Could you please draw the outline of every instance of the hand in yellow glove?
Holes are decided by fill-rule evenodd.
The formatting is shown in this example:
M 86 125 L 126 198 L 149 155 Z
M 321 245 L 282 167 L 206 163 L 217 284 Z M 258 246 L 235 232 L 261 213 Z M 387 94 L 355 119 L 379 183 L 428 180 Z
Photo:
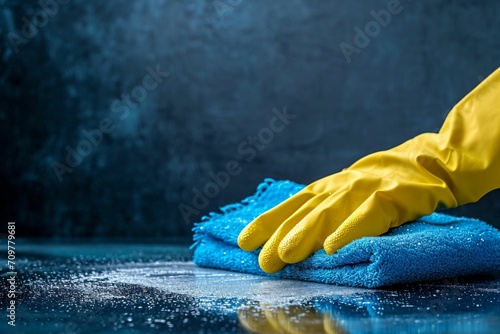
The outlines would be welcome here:
M 368 155 L 343 171 L 316 181 L 276 207 L 259 216 L 240 233 L 237 244 L 243 249 L 249 251 L 264 245 L 259 255 L 259 265 L 265 272 L 272 273 L 280 270 L 288 263 L 297 263 L 323 247 L 329 255 L 354 240 L 366 236 L 376 236 L 385 233 L 389 229 L 431 213 L 439 208 L 449 208 L 476 201 L 488 192 L 500 187 L 500 69 L 498 69 L 464 98 L 452 109 L 439 132 L 422 134 L 393 149 Z

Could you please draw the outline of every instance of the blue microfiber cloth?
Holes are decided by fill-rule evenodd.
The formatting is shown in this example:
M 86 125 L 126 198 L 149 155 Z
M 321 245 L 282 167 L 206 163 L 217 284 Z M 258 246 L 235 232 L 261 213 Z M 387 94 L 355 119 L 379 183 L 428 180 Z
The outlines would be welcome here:
M 237 238 L 241 230 L 256 217 L 301 190 L 305 186 L 289 181 L 277 181 L 268 178 L 258 186 L 256 194 L 245 199 L 239 203 L 227 205 L 221 209 L 222 213 L 212 213 L 194 226 L 194 263 L 200 266 L 275 277 L 371 288 L 395 284 L 427 280 L 434 280 L 459 276 L 490 273 L 500 269 L 500 231 L 476 219 L 462 218 L 436 213 L 393 229 L 381 236 L 361 238 L 347 245 L 331 256 L 320 250 L 302 262 L 287 266 L 281 271 L 272 275 L 265 274 L 258 265 L 258 256 L 260 249 L 252 252 L 243 251 L 237 245 Z

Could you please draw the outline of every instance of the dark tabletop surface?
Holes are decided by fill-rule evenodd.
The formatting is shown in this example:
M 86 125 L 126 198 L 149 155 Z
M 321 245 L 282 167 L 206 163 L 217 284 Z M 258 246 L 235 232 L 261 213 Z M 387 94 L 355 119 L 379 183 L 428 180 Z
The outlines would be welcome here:
M 255 332 L 268 333 L 420 333 L 431 332 L 454 333 L 498 333 L 500 326 L 500 276 L 459 278 L 378 289 L 363 289 L 287 280 L 278 280 L 243 274 L 196 267 L 190 260 L 191 254 L 187 246 L 144 243 L 35 243 L 27 242 L 19 243 L 16 261 L 16 327 L 9 326 L 6 309 L 11 299 L 5 294 L 9 287 L 7 269 L 2 262 L 0 302 L 4 314 L 0 322 L 0 333 L 149 333 L 164 332 L 187 333 Z

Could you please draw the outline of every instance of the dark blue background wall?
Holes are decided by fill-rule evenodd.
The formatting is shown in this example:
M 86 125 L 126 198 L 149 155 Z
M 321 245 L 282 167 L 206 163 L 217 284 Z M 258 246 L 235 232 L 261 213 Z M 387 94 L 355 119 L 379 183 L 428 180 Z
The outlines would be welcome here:
M 19 234 L 29 236 L 88 237 L 92 236 L 145 237 L 188 236 L 192 223 L 217 207 L 250 195 L 265 176 L 307 183 L 346 167 L 367 153 L 390 148 L 422 132 L 437 131 L 450 108 L 500 64 L 500 3 L 492 1 L 401 1 L 384 28 L 371 25 L 373 37 L 347 59 L 341 50 L 341 42 L 355 46 L 355 27 L 363 28 L 375 18 L 369 13 L 391 7 L 390 1 L 248 0 L 171 0 L 95 1 L 73 0 L 48 0 L 45 14 L 38 1 L 0 1 L 0 138 L 2 145 L 2 221 L 16 220 Z M 193 206 L 193 188 L 201 189 L 211 180 L 210 173 L 221 171 L 234 159 L 242 169 L 210 202 L 185 222 L 178 208 L 181 203 Z M 248 137 L 269 126 L 275 108 L 282 112 L 284 108 L 296 117 L 255 155 L 248 150 Z M 480 217 L 500 227 L 500 193 L 495 191 L 476 204 L 460 209 L 458 213 Z M 109 131 L 100 138 L 94 130 L 94 144 L 85 146 L 84 130 L 100 129 Z M 71 168 L 66 160 L 68 148 L 87 155 L 81 159 L 70 157 Z M 156 81 L 147 74 L 157 68 L 161 72 Z

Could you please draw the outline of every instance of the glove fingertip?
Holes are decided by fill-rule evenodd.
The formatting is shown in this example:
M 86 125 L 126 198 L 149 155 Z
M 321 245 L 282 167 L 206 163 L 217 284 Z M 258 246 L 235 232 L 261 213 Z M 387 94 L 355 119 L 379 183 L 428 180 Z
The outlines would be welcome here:
M 247 251 L 252 251 L 258 248 L 260 245 L 256 244 L 255 240 L 256 239 L 252 238 L 252 233 L 244 230 L 239 235 L 237 241 L 238 245 L 242 250 Z
M 243 229 L 239 234 L 237 240 L 238 246 L 242 249 L 246 251 L 252 251 L 256 249 L 260 246 L 261 246 L 263 242 L 254 236 L 258 236 L 257 229 L 256 225 L 252 222 Z
M 323 247 L 324 245 L 325 252 L 329 255 L 331 255 L 335 253 L 340 249 L 355 239 L 351 237 L 350 238 L 348 234 L 341 230 L 342 231 L 337 231 L 328 237 L 325 241 Z
M 327 239 L 324 244 L 324 249 L 327 254 L 327 255 L 331 255 L 338 251 L 339 247 L 336 247 L 334 242 L 330 241 Z
M 264 250 L 259 254 L 258 260 L 260 268 L 265 272 L 269 274 L 272 274 L 277 272 L 284 268 L 286 264 L 276 255 L 278 254 L 272 254 L 274 253 Z

